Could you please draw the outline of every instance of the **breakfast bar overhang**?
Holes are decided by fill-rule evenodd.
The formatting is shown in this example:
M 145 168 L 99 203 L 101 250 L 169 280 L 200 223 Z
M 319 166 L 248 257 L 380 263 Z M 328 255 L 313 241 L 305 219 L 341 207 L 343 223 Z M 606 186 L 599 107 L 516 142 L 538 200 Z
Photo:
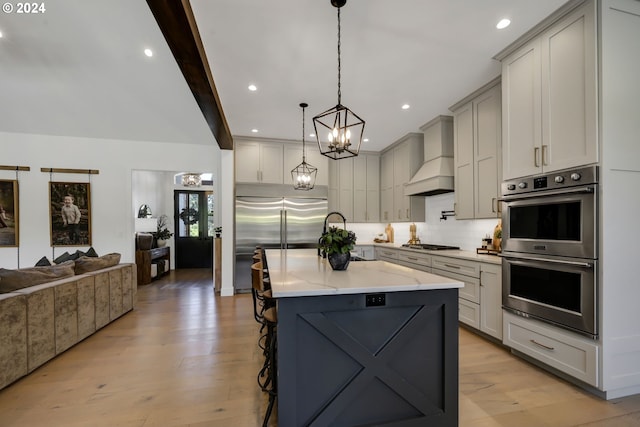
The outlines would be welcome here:
M 372 425 L 415 426 L 458 426 L 458 288 L 464 287 L 462 282 L 382 261 L 352 262 L 346 271 L 333 271 L 326 259 L 320 258 L 314 249 L 266 250 L 267 262 L 273 297 L 278 301 L 278 422 L 281 427 L 306 426 L 349 426 Z

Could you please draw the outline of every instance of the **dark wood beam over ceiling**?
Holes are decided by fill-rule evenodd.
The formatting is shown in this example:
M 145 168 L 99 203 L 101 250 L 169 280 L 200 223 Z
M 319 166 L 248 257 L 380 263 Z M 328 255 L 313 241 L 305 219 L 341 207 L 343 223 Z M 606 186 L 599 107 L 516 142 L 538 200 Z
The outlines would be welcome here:
M 190 4 L 188 0 L 146 0 L 167 42 L 180 69 L 221 149 L 233 149 L 233 141 L 215 86 L 213 78 Z

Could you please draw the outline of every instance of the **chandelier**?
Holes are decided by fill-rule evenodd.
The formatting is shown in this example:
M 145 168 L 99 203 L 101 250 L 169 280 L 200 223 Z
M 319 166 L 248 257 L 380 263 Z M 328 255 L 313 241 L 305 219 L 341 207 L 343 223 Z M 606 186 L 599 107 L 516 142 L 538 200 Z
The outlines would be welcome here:
M 331 4 L 337 8 L 338 26 L 338 42 L 337 46 L 338 58 L 338 102 L 336 106 L 326 111 L 319 114 L 313 118 L 315 133 L 320 152 L 324 155 L 334 160 L 357 156 L 359 152 L 364 132 L 365 121 L 348 108 L 341 104 L 341 38 L 340 11 L 341 7 L 345 5 L 347 0 L 331 0 Z
M 194 173 L 187 173 L 183 175 L 182 176 L 182 185 L 186 187 L 198 187 L 201 185 L 202 181 L 200 174 Z
M 310 190 L 314 188 L 317 172 L 317 168 L 307 163 L 306 162 L 305 139 L 305 108 L 309 105 L 305 103 L 301 103 L 300 106 L 302 109 L 302 142 L 303 146 L 302 151 L 302 163 L 291 170 L 291 174 L 295 190 Z

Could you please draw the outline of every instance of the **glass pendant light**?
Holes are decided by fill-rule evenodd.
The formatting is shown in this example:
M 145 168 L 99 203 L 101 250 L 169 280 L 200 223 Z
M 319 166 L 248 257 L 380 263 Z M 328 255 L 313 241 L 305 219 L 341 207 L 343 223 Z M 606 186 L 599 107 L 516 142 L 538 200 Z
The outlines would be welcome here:
M 313 118 L 315 133 L 320 152 L 324 155 L 334 160 L 357 156 L 359 152 L 364 132 L 365 122 L 348 108 L 341 104 L 341 42 L 340 9 L 346 4 L 346 0 L 331 0 L 331 4 L 337 8 L 338 25 L 338 102 L 336 106 L 326 111 L 319 114 Z
M 305 108 L 309 105 L 305 103 L 301 103 L 300 106 L 302 109 L 302 142 L 303 146 L 302 155 L 302 163 L 292 169 L 291 174 L 295 190 L 303 190 L 307 191 L 314 188 L 317 172 L 317 168 L 307 163 L 306 164 L 305 133 Z

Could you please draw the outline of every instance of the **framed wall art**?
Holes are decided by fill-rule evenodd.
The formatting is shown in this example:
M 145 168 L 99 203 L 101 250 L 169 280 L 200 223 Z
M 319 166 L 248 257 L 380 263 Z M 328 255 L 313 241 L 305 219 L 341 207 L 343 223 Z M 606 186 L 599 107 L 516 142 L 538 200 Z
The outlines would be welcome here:
M 91 210 L 90 183 L 50 182 L 49 196 L 51 235 L 51 246 L 91 246 Z
M 16 180 L 0 180 L 0 247 L 14 247 L 19 245 L 19 236 L 18 183 Z

